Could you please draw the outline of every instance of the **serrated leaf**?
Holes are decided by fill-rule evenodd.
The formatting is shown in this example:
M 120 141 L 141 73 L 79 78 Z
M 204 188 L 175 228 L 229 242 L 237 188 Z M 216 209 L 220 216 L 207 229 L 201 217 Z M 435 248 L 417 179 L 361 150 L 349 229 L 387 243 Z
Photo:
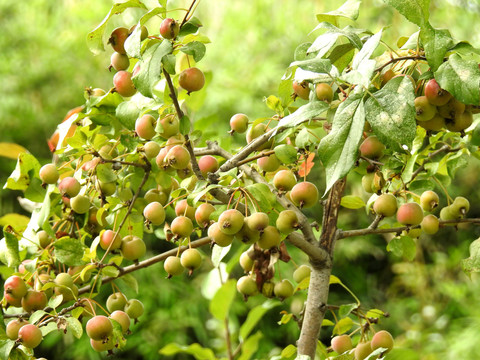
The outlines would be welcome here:
M 316 15 L 318 22 L 326 21 L 334 24 L 338 23 L 338 18 L 346 18 L 352 20 L 357 20 L 359 13 L 359 8 L 362 0 L 347 0 L 341 7 L 335 10 L 326 13 L 318 14 Z
M 214 246 L 212 250 L 211 260 L 214 267 L 218 268 L 219 265 L 222 259 L 227 255 L 231 248 L 231 245 L 225 246 L 227 247 Z
M 204 44 L 198 41 L 194 41 L 187 44 L 180 48 L 180 50 L 184 53 L 188 55 L 192 55 L 195 62 L 199 62 L 204 56 L 206 51 L 206 48 Z
M 30 185 L 31 179 L 30 175 L 38 177 L 39 171 L 41 166 L 37 159 L 29 153 L 24 152 L 19 155 L 15 170 L 12 173 L 7 180 L 6 184 L 4 186 L 5 189 L 17 190 L 26 191 Z
M 406 19 L 415 24 L 421 27 L 424 27 L 428 21 L 429 17 L 429 10 L 430 0 L 384 0 L 384 2 L 393 7 L 403 15 Z
M 342 197 L 340 205 L 346 208 L 351 209 L 357 209 L 362 208 L 366 206 L 365 202 L 360 197 L 351 195 L 347 195 L 347 196 Z
M 345 101 L 340 104 L 335 115 L 330 133 L 322 139 L 319 145 L 319 156 L 322 161 L 326 171 L 326 187 L 325 194 L 330 189 L 337 180 L 345 176 L 353 167 L 357 159 L 358 149 L 359 143 L 362 136 L 365 120 L 365 111 L 363 101 L 363 93 L 358 93 L 348 97 Z
M 385 314 L 382 310 L 376 309 L 371 309 L 367 312 L 366 317 L 369 318 L 379 318 L 385 315 Z
M 263 338 L 263 334 L 259 331 L 253 335 L 247 338 L 243 343 L 241 347 L 242 351 L 242 352 L 238 360 L 250 360 L 253 355 L 257 352 L 259 345 L 260 340 Z
M 245 321 L 240 328 L 240 332 L 239 334 L 241 340 L 245 340 L 249 335 L 256 325 L 261 319 L 265 314 L 269 310 L 281 304 L 279 301 L 275 300 L 269 299 L 262 304 L 257 306 L 250 310 Z
M 111 17 L 115 15 L 119 14 L 129 8 L 135 7 L 140 8 L 147 9 L 145 5 L 141 1 L 137 0 L 131 0 L 121 3 L 115 3 L 112 7 L 107 15 L 98 26 L 87 35 L 87 45 L 92 53 L 97 55 L 104 50 L 103 37 L 106 26 Z
M 291 344 L 290 344 L 282 350 L 281 355 L 282 358 L 289 358 L 295 355 L 297 351 L 297 347 Z
M 48 303 L 48 307 L 52 307 L 50 308 L 55 309 L 63 302 L 63 295 L 59 294 L 61 295 L 52 296 L 49 300 Z
M 171 75 L 175 75 L 176 72 L 175 67 L 176 63 L 176 59 L 175 55 L 171 54 L 167 54 L 169 55 L 165 55 L 162 59 L 163 68 Z
M 329 104 L 325 102 L 321 101 L 312 101 L 307 104 L 300 107 L 293 113 L 281 119 L 278 124 L 276 128 L 290 128 L 298 125 L 315 117 L 319 116 L 323 113 L 329 108 Z M 276 134 L 276 130 L 274 134 Z
M 467 60 L 456 54 L 452 54 L 447 61 L 442 64 L 435 73 L 435 78 L 441 87 L 442 88 L 448 91 L 458 100 L 466 104 L 478 105 L 480 101 L 480 72 L 477 61 L 471 60 Z
M 195 17 L 191 17 L 181 28 L 179 34 L 179 36 L 184 36 L 195 33 L 199 30 L 197 29 L 202 26 L 202 25 L 199 19 Z
M 354 303 L 351 304 L 341 305 L 339 309 L 339 316 L 343 318 L 350 314 L 352 311 L 358 308 L 358 304 Z
M 43 337 L 44 337 L 48 334 L 54 331 L 57 331 L 58 329 L 57 325 L 55 322 L 51 322 L 44 326 L 40 327 L 40 329 L 42 333 Z
M 283 145 L 279 145 L 274 148 L 275 154 L 278 159 L 278 160 L 284 164 L 289 164 L 293 163 L 297 160 L 297 156 L 298 154 L 296 149 L 294 146 L 286 144 L 281 144 Z
M 470 257 L 463 260 L 462 261 L 462 268 L 464 272 L 468 275 L 472 273 L 480 272 L 480 238 L 475 240 L 470 244 L 469 250 L 470 256 Z
M 352 328 L 354 324 L 352 319 L 348 317 L 341 319 L 336 323 L 336 324 L 332 332 L 334 334 L 339 335 L 343 334 L 347 332 Z
M 141 68 L 136 75 L 132 77 L 132 81 L 139 92 L 146 97 L 153 98 L 153 88 L 161 78 L 162 72 L 162 58 L 167 55 L 172 53 L 173 48 L 171 42 L 165 40 L 160 43 L 157 43 L 148 48 L 144 53 L 141 60 L 136 64 Z
M 328 319 L 323 319 L 322 321 L 322 325 L 320 326 L 334 326 L 335 324 L 335 323 Z
M 323 22 L 316 26 L 316 27 L 313 31 L 320 29 L 326 29 L 327 32 L 317 37 L 313 43 L 310 47 L 307 52 L 310 53 L 314 52 L 318 52 L 317 57 L 323 57 L 333 46 L 336 42 L 339 37 L 342 36 L 346 37 L 352 45 L 353 45 L 358 49 L 362 48 L 363 44 L 357 33 L 359 30 L 354 28 L 350 26 L 341 29 L 327 22 Z
M 365 106 L 366 116 L 374 132 L 381 142 L 385 144 L 387 148 L 391 148 L 397 151 L 404 151 L 403 145 L 406 145 L 410 150 L 416 134 L 416 126 L 414 100 L 414 89 L 411 80 L 407 77 L 399 77 L 389 81 L 382 89 L 376 92 L 366 101 Z
M 29 321 L 31 324 L 35 324 L 40 320 L 48 313 L 43 310 L 37 310 L 30 316 Z
M 102 269 L 102 271 L 103 275 L 112 277 L 116 277 L 118 276 L 120 272 L 119 269 L 113 266 L 107 266 Z
M 20 263 L 20 258 L 18 244 L 18 240 L 16 236 L 8 232 L 8 228 L 3 228 L 3 234 L 5 238 L 6 251 L 5 256 L 7 263 L 5 264 L 9 267 L 17 267 Z
M 192 355 L 195 359 L 200 360 L 216 360 L 215 354 L 211 349 L 202 347 L 200 344 L 195 343 L 188 346 L 184 346 L 173 343 L 170 343 L 159 350 L 159 354 L 167 356 L 172 356 L 179 353 L 184 353 Z
M 71 332 L 77 339 L 80 339 L 83 333 L 83 329 L 82 325 L 78 319 L 74 317 L 69 317 L 65 320 L 67 320 L 67 330 Z
M 138 283 L 135 277 L 134 276 L 130 274 L 126 274 L 119 278 L 121 280 L 129 287 L 133 289 L 137 294 L 138 292 Z
M 55 256 L 58 261 L 68 266 L 77 266 L 84 265 L 84 261 L 82 259 L 86 248 L 79 239 L 66 237 L 58 240 L 54 241 Z
M 420 38 L 423 44 L 424 49 L 426 57 L 432 71 L 436 71 L 441 64 L 443 63 L 444 57 L 448 50 L 453 46 L 454 42 L 448 30 L 435 29 L 428 23 L 420 32 Z
M 8 360 L 11 352 L 15 344 L 15 342 L 14 340 L 6 339 L 0 339 L 0 359 L 3 360 Z
M 117 106 L 115 114 L 119 121 L 123 125 L 128 129 L 134 130 L 135 125 L 135 121 L 139 116 L 143 109 L 147 108 L 152 107 L 154 103 L 152 99 L 145 97 L 138 93 L 128 101 L 124 101 Z
M 302 69 L 308 71 L 319 73 L 331 74 L 332 68 L 335 75 L 334 76 L 338 74 L 338 72 L 332 65 L 330 59 L 324 59 L 316 57 L 316 58 L 299 61 L 295 61 L 290 64 L 289 67 L 297 66 Z
M 259 183 L 249 185 L 245 188 L 253 197 L 257 201 L 254 203 L 260 207 L 259 211 L 268 212 L 276 205 L 276 199 L 275 195 L 271 192 L 269 187 L 265 184 Z
M 96 171 L 96 175 L 99 181 L 106 183 L 113 182 L 117 180 L 117 176 L 110 166 L 112 164 L 98 164 L 95 169 Z
M 214 296 L 209 305 L 209 310 L 212 315 L 218 320 L 223 321 L 228 317 L 228 313 L 236 294 L 236 279 L 230 279 L 222 285 L 217 291 Z
M 310 281 L 310 276 L 305 277 L 307 278 L 302 279 L 300 283 L 299 283 L 295 289 L 295 292 L 301 290 L 307 289 L 309 287 Z
M 21 153 L 25 153 L 28 151 L 23 146 L 13 143 L 0 142 L 0 156 L 16 160 Z
M 391 251 L 395 255 L 400 257 L 404 257 L 410 261 L 414 259 L 416 254 L 416 243 L 411 237 L 407 236 L 403 236 L 394 238 L 388 243 L 387 247 L 387 251 Z

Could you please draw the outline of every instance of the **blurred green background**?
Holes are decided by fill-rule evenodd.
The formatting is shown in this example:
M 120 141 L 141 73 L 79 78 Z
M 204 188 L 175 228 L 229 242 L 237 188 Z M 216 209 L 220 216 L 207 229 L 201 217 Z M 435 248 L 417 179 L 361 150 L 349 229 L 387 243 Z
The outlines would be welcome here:
M 386 240 L 380 237 L 353 238 L 339 241 L 334 272 L 367 306 L 386 310 L 392 315 L 380 325 L 393 333 L 399 346 L 406 348 L 403 359 L 478 359 L 477 341 L 480 328 L 480 309 L 477 304 L 480 288 L 478 281 L 468 279 L 461 271 L 460 261 L 468 256 L 468 244 L 480 235 L 477 227 L 458 230 L 446 229 L 434 238 L 426 237 L 419 240 L 418 253 L 414 262 L 404 262 L 385 251 Z M 27 2 L 0 1 L 0 21 L 3 27 L 0 42 L 0 75 L 3 91 L 0 107 L 0 141 L 21 144 L 46 164 L 51 157 L 46 142 L 69 109 L 82 104 L 84 88 L 92 86 L 107 89 L 112 86 L 112 74 L 107 71 L 111 50 L 94 57 L 86 46 L 85 37 L 104 17 L 112 5 L 111 1 L 75 0 L 32 0 Z M 315 38 L 310 32 L 317 24 L 315 14 L 335 9 L 344 1 L 309 0 L 305 1 L 285 0 L 227 1 L 202 0 L 196 14 L 204 24 L 203 32 L 213 41 L 207 47 L 207 55 L 199 66 L 213 75 L 203 105 L 194 115 L 198 126 L 210 139 L 224 137 L 231 114 L 242 112 L 254 119 L 271 114 L 262 99 L 275 93 L 280 79 L 291 60 L 296 46 Z M 222 351 L 223 328 L 208 315 L 208 299 L 199 296 L 200 289 L 205 286 L 205 275 L 166 281 L 160 264 L 135 274 L 141 286 L 138 296 L 126 290 L 128 296 L 136 296 L 145 302 L 147 313 L 129 336 L 126 350 L 113 357 L 120 359 L 158 359 L 158 349 L 173 341 L 184 345 L 196 342 Z M 431 23 L 436 27 L 449 28 L 455 38 L 468 40 L 475 46 L 480 46 L 480 33 L 474 32 L 480 13 L 478 1 L 442 0 L 431 5 Z M 417 29 L 378 0 L 364 0 L 358 25 L 375 32 L 387 26 L 383 39 L 392 45 L 400 35 L 409 35 Z M 296 339 L 299 329 L 293 323 L 279 327 L 276 323 L 280 318 L 279 312 L 284 308 L 299 312 L 299 301 L 290 301 L 269 311 L 259 327 L 264 336 L 258 358 L 268 358 Z M 48 335 L 38 353 L 50 359 L 100 359 L 100 355 L 93 352 L 85 337 L 78 342 L 68 335 Z M 480 200 L 477 188 L 479 163 L 472 160 L 468 167 L 459 172 L 452 186 L 452 196 L 467 195 L 473 205 L 470 216 L 480 216 Z M 16 198 L 20 193 L 0 190 L 0 216 L 12 212 L 27 213 L 20 208 Z M 343 228 L 359 228 L 368 225 L 367 215 L 347 210 L 339 222 Z M 233 311 L 232 328 L 238 328 L 250 308 L 262 300 L 253 298 L 246 303 L 236 302 Z M 110 20 L 108 28 L 133 25 L 142 11 L 129 11 Z M 0 157 L 0 181 L 2 185 L 15 166 L 16 160 Z M 332 286 L 331 304 L 352 302 L 347 293 Z M 351 177 L 347 193 L 357 193 L 360 179 Z M 157 33 L 159 19 L 153 19 L 147 25 L 151 33 Z M 185 7 L 185 1 L 171 1 L 168 9 Z M 328 345 L 331 329 L 322 329 L 322 339 Z M 181 18 L 183 13 L 173 11 L 169 16 Z

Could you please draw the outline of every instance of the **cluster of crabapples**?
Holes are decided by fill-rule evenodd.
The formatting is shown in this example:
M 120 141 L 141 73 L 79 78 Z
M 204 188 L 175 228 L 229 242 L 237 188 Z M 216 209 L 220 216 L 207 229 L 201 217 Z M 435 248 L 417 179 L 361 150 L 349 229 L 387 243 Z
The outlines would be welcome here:
M 382 353 L 385 354 L 394 348 L 394 340 L 391 334 L 388 331 L 382 330 L 375 333 L 370 341 L 361 341 L 354 347 L 352 342 L 352 338 L 347 334 L 336 336 L 331 340 L 331 349 L 340 355 L 345 353 L 354 355 L 355 360 L 363 360 L 369 356 L 374 351 L 378 349 L 384 349 Z M 370 357 L 370 359 L 377 359 L 378 356 L 374 357 Z
M 125 42 L 135 29 L 135 26 L 130 29 L 122 27 L 116 28 L 110 36 L 109 41 L 114 51 L 111 57 L 111 63 L 109 69 L 113 68 L 116 72 L 113 78 L 114 90 L 123 97 L 132 97 L 137 91 L 132 79 L 140 70 L 140 66 L 134 66 L 131 72 L 128 71 L 130 67 L 130 59 L 125 49 Z M 190 67 L 181 72 L 178 79 L 180 87 L 186 90 L 188 93 L 202 89 L 205 83 L 205 78 L 203 72 L 199 69 L 195 67 Z M 164 41 L 174 41 L 179 33 L 180 25 L 175 19 L 167 18 L 162 21 L 159 32 Z M 141 26 L 141 42 L 148 37 L 148 30 L 145 26 Z M 104 95 L 104 92 L 99 88 L 97 92 L 91 95 L 99 96 Z

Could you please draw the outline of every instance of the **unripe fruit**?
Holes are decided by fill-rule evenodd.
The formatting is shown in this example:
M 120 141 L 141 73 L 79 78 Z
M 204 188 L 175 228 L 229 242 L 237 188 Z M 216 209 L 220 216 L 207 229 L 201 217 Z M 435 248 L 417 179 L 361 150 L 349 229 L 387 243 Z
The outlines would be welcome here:
M 154 225 L 160 225 L 164 223 L 165 219 L 165 211 L 162 204 L 158 202 L 150 202 L 144 209 L 143 214 L 147 220 L 151 222 Z
M 180 25 L 174 19 L 170 18 L 165 18 L 162 22 L 160 26 L 160 30 L 159 31 L 161 36 L 165 39 L 174 39 L 176 38 L 178 34 L 180 29 Z
M 115 342 L 113 341 L 113 337 L 108 337 L 107 339 L 101 340 L 96 340 L 90 339 L 90 343 L 92 348 L 96 351 L 99 352 L 108 351 L 114 349 L 115 345 Z
M 416 98 L 415 99 L 414 103 L 415 107 L 415 115 L 416 119 L 420 122 L 431 120 L 435 115 L 437 110 L 436 111 L 436 107 L 429 102 L 426 96 L 420 96 Z
M 4 292 L 4 297 L 7 303 L 8 304 L 12 306 L 19 307 L 21 307 L 21 302 L 22 298 L 18 298 L 13 296 L 5 291 Z
M 56 285 L 63 286 L 71 287 L 74 284 L 73 279 L 71 275 L 67 273 L 58 273 L 54 281 Z
M 435 131 L 439 131 L 445 127 L 445 119 L 441 116 L 437 114 L 430 120 L 426 121 L 422 121 L 418 123 L 420 126 L 427 130 Z
M 258 290 L 257 285 L 255 281 L 252 277 L 248 276 L 243 276 L 237 280 L 237 290 L 242 294 L 246 296 L 252 296 L 256 294 L 257 294 Z
M 269 224 L 269 218 L 267 214 L 263 212 L 256 212 L 245 218 L 245 223 L 251 231 L 258 231 L 260 232 L 264 230 Z
M 295 270 L 293 274 L 293 278 L 295 282 L 299 283 L 306 278 L 310 276 L 311 272 L 311 268 L 307 265 L 301 265 Z
M 443 208 L 442 208 L 440 212 L 440 219 L 445 221 L 446 220 L 453 220 L 457 219 L 457 215 L 455 211 L 454 213 L 452 206 L 447 206 Z
M 389 193 L 387 193 L 379 196 L 375 201 L 373 207 L 373 209 L 377 215 L 380 215 L 386 217 L 394 216 L 397 210 L 397 201 L 395 196 Z
M 127 302 L 127 303 L 124 310 L 131 319 L 136 319 L 140 317 L 144 312 L 144 307 L 142 302 L 136 299 L 132 299 Z
M 410 226 L 415 225 L 419 225 L 423 219 L 423 211 L 419 204 L 414 202 L 402 204 L 399 208 L 397 212 L 397 221 L 404 225 Z
M 183 267 L 190 270 L 190 272 L 200 267 L 200 266 L 202 262 L 202 257 L 200 253 L 197 249 L 192 248 L 185 250 L 181 255 L 180 260 Z
M 249 119 L 248 118 L 245 114 L 240 113 L 232 116 L 230 120 L 230 124 L 231 130 L 240 133 L 244 133 L 248 128 L 248 123 Z
M 274 293 L 275 284 L 273 281 L 269 280 L 264 282 L 261 289 L 261 294 L 266 297 L 268 298 L 272 298 L 275 294 Z
M 430 103 L 431 104 L 437 106 L 442 106 L 448 103 L 452 96 L 447 90 L 441 89 L 439 85 L 435 79 L 430 79 L 425 86 L 425 95 Z
M 121 250 L 122 256 L 127 260 L 136 260 L 144 256 L 146 252 L 146 246 L 144 242 L 141 238 L 132 235 L 128 235 L 122 239 Z
M 381 85 L 382 87 L 389 81 L 396 76 L 396 73 L 391 69 L 390 69 L 386 71 L 381 75 Z
M 175 208 L 175 212 L 177 216 L 185 216 L 189 218 L 189 219 L 193 221 L 195 219 L 195 215 L 196 209 L 188 204 L 187 200 L 186 199 L 182 199 L 177 202 Z
M 210 155 L 205 155 L 198 160 L 198 165 L 200 170 L 202 174 L 205 178 L 207 177 L 208 173 L 212 173 L 218 170 L 219 166 L 218 160 L 214 157 Z
M 289 280 L 285 279 L 284 279 L 276 284 L 275 283 L 274 292 L 275 296 L 282 300 L 286 298 L 291 297 L 294 293 L 294 288 L 292 284 Z
M 127 302 L 127 300 L 125 296 L 120 292 L 115 292 L 108 297 L 106 303 L 107 309 L 110 313 L 115 311 L 118 310 L 123 310 Z
M 89 338 L 96 340 L 101 340 L 105 339 L 110 336 L 113 332 L 113 326 L 110 320 L 105 316 L 101 315 L 97 315 L 92 318 L 87 322 L 86 327 L 86 332 Z
M 137 91 L 133 83 L 132 79 L 132 73 L 125 71 L 120 71 L 115 74 L 113 78 L 113 82 L 115 89 L 121 96 L 126 97 L 130 97 L 134 95 Z
M 172 221 L 171 225 L 171 229 L 172 233 L 178 237 L 183 238 L 189 237 L 192 234 L 193 230 L 193 224 L 191 219 L 185 216 L 178 216 Z
M 268 130 L 267 125 L 262 123 L 260 123 L 256 125 L 249 128 L 246 134 L 246 140 L 248 144 L 258 137 L 264 135 Z M 258 148 L 259 151 L 264 149 L 271 148 L 271 147 L 273 143 L 273 139 L 266 142 Z
M 54 289 L 56 295 L 62 295 L 65 303 L 72 300 L 77 296 L 78 292 L 78 288 L 73 283 L 73 278 L 67 273 L 59 273 L 53 282 L 57 285 Z
M 128 29 L 126 28 L 120 27 L 115 29 L 114 29 L 108 41 L 109 44 L 111 44 L 113 49 L 117 52 L 121 54 L 126 54 L 125 47 L 124 49 L 124 44 L 126 40 L 129 35 L 130 34 Z
M 422 221 L 421 224 L 421 230 L 427 234 L 432 235 L 438 232 L 439 228 L 439 222 L 438 218 L 434 215 L 432 214 L 428 214 L 430 215 L 425 216 Z
M 445 118 L 453 119 L 462 114 L 465 110 L 465 104 L 459 101 L 452 97 L 447 104 L 446 104 L 442 106 L 438 107 L 437 112 L 438 110 L 439 115 Z
M 356 346 L 355 351 L 355 360 L 363 360 L 368 357 L 369 354 L 373 352 L 372 351 L 370 340 L 369 342 L 356 344 L 358 345 Z
M 201 203 L 203 204 L 199 205 L 195 212 L 195 219 L 198 225 L 202 228 L 206 228 L 210 223 L 210 215 L 215 211 L 215 207 L 212 204 L 208 203 Z
M 369 193 L 373 193 L 373 183 L 375 175 L 375 173 L 368 173 L 362 177 L 362 186 L 365 192 Z
M 167 273 L 170 276 L 174 276 L 181 275 L 184 271 L 184 267 L 182 266 L 180 258 L 179 258 L 175 256 L 170 256 L 165 259 L 164 264 L 164 268 Z
M 189 93 L 195 91 L 202 89 L 205 83 L 205 77 L 202 71 L 197 68 L 193 67 L 184 70 L 180 73 L 179 78 L 179 85 Z
M 245 272 L 250 272 L 253 268 L 254 262 L 252 258 L 248 255 L 248 252 L 243 252 L 240 257 L 239 262 L 240 265 L 244 271 Z
M 351 338 L 347 335 L 346 334 L 342 335 L 336 336 L 331 340 L 331 345 L 333 350 L 339 354 L 342 354 L 349 350 L 353 349 L 353 346 Z
M 235 209 L 226 210 L 220 215 L 218 220 L 219 228 L 221 231 L 228 235 L 233 235 L 240 231 L 243 226 L 244 222 L 244 218 L 243 214 L 239 211 Z
M 185 147 L 180 145 L 176 145 L 169 150 L 168 151 L 164 159 L 165 163 L 169 165 L 175 169 L 182 169 L 187 168 L 190 163 L 191 157 L 188 151 Z
M 305 100 L 307 100 L 309 99 L 310 89 L 307 82 L 297 83 L 299 82 L 295 81 L 292 84 L 292 85 L 295 95 Z
M 115 181 L 106 183 L 99 181 L 97 183 L 98 187 L 97 187 L 101 192 L 103 196 L 109 196 L 113 195 L 116 191 L 117 187 L 117 185 Z
M 54 184 L 58 181 L 59 175 L 58 170 L 57 170 L 55 165 L 53 164 L 47 164 L 43 166 L 42 166 L 39 172 L 39 176 L 43 183 L 48 184 Z
M 461 114 L 456 116 L 453 120 L 454 121 L 446 121 L 446 127 L 449 131 L 456 132 L 460 132 L 468 128 L 473 122 L 473 116 L 471 112 L 469 111 L 465 111 L 465 112 Z
M 29 322 L 21 318 L 19 318 L 11 321 L 7 324 L 6 329 L 6 334 L 8 338 L 12 340 L 16 340 L 18 337 L 18 335 L 20 328 L 27 324 L 29 324 Z
M 48 300 L 46 295 L 44 292 L 33 290 L 28 290 L 26 295 L 22 298 L 21 302 L 23 309 L 27 312 L 32 312 L 38 310 L 43 310 L 47 305 Z
M 77 196 L 80 191 L 81 187 L 80 184 L 75 178 L 71 177 L 64 177 L 60 182 L 58 186 L 59 191 L 62 195 L 67 196 L 71 198 Z
M 37 232 L 37 237 L 39 244 L 41 248 L 45 248 L 50 244 L 52 240 L 46 231 L 42 230 L 41 230 Z
M 267 226 L 263 231 L 260 236 L 260 238 L 257 242 L 258 246 L 263 249 L 265 250 L 270 249 L 279 245 L 281 241 L 281 237 L 279 232 L 277 228 L 273 226 Z
M 464 217 L 469 210 L 470 206 L 469 200 L 464 197 L 456 197 L 453 202 L 451 206 L 452 210 L 452 212 L 457 218 Z
M 218 225 L 218 222 L 214 222 L 208 229 L 208 235 L 218 246 L 223 247 L 229 246 L 233 241 L 234 239 L 234 235 L 228 235 L 221 231 Z
M 393 349 L 394 345 L 394 340 L 392 336 L 388 331 L 382 330 L 375 333 L 375 334 L 372 338 L 371 343 L 371 347 L 373 351 L 379 348 L 385 348 L 389 349 L 386 351 L 389 351 Z
M 111 64 L 110 66 L 114 68 L 116 71 L 127 70 L 130 64 L 129 58 L 126 54 L 122 54 L 117 52 L 114 52 L 111 56 Z
M 288 191 L 292 189 L 294 185 L 298 182 L 294 174 L 291 170 L 279 170 L 275 175 L 273 179 L 273 184 L 276 189 L 282 191 Z
M 37 347 L 43 340 L 43 336 L 41 330 L 37 326 L 30 324 L 26 324 L 20 328 L 18 333 L 18 337 L 23 345 L 28 348 L 32 349 Z
M 27 294 L 27 287 L 24 281 L 21 277 L 14 275 L 15 276 L 11 276 L 5 280 L 4 287 L 5 292 L 16 298 L 20 299 Z
M 126 312 L 120 310 L 116 310 L 114 311 L 113 311 L 109 317 L 109 318 L 114 320 L 118 322 L 121 325 L 122 329 L 122 333 L 126 333 L 128 330 L 130 326 L 130 318 Z
M 423 210 L 426 211 L 431 212 L 434 208 L 438 206 L 439 201 L 439 197 L 438 194 L 433 191 L 429 190 L 424 192 L 423 192 L 420 198 L 420 204 Z
M 127 187 L 128 188 L 117 189 L 117 196 L 121 201 L 126 202 L 130 201 L 133 197 L 133 193 L 132 189 Z
M 147 203 L 158 202 L 163 205 L 166 205 L 168 201 L 168 195 L 163 191 L 156 189 L 151 189 L 145 193 L 144 198 L 145 199 Z
M 140 31 L 141 29 L 141 33 L 140 40 L 142 41 L 148 37 L 148 28 L 147 30 L 146 26 L 142 25 Z M 133 25 L 129 30 L 129 33 L 132 34 L 134 30 L 135 30 L 137 25 Z
M 161 125 L 161 129 L 162 130 L 158 129 L 159 126 L 157 122 L 157 131 L 159 131 L 159 135 L 163 138 L 167 139 L 178 134 L 179 134 L 179 121 L 175 115 L 170 114 L 159 120 L 159 124 Z
M 319 100 L 324 101 L 330 103 L 333 99 L 334 94 L 332 88 L 329 84 L 325 83 L 318 83 L 315 88 L 316 95 Z
M 278 230 L 282 233 L 287 234 L 289 234 L 297 229 L 298 225 L 298 218 L 296 214 L 293 210 L 283 210 L 279 215 L 276 221 L 276 226 Z
M 367 158 L 372 159 L 378 159 L 382 157 L 383 156 L 383 152 L 385 148 L 384 144 L 380 142 L 380 140 L 375 136 L 373 135 L 368 137 L 364 140 L 360 146 L 360 151 L 361 155 Z
M 136 120 L 135 125 L 135 130 L 138 136 L 146 140 L 150 140 L 156 135 L 155 128 L 156 124 L 156 120 L 153 116 L 149 114 L 146 114 Z
M 78 214 L 85 214 L 90 208 L 90 200 L 87 196 L 83 195 L 78 195 L 70 199 L 70 205 L 73 211 L 74 211 Z
M 271 172 L 275 171 L 279 168 L 281 164 L 275 154 L 270 154 L 272 155 L 262 157 L 257 160 L 257 164 L 262 171 L 267 172 Z
M 98 151 L 99 155 L 105 159 L 111 159 L 117 156 L 118 156 L 118 149 L 111 144 L 112 143 L 107 143 L 107 144 L 102 146 Z
M 301 208 L 307 208 L 312 207 L 317 204 L 319 195 L 317 187 L 313 183 L 304 181 L 295 185 L 290 192 L 290 196 L 293 203 Z

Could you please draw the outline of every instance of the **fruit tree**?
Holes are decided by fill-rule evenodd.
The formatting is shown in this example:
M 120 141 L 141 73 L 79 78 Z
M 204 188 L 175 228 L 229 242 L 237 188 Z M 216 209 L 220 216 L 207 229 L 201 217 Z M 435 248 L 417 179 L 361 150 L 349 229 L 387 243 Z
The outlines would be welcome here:
M 16 217 L 4 228 L 0 248 L 0 261 L 8 267 L 2 303 L 4 323 L 0 359 L 35 358 L 35 349 L 50 332 L 63 331 L 79 338 L 86 332 L 93 352 L 121 352 L 144 313 L 141 286 L 132 274 L 162 262 L 166 278 L 181 277 L 186 284 L 199 273 L 214 269 L 221 274 L 210 308 L 211 317 L 223 323 L 225 345 L 220 352 L 198 344 L 170 345 L 158 350 L 165 356 L 185 352 L 199 359 L 249 359 L 255 356 L 261 337 L 251 333 L 270 305 L 307 294 L 302 311 L 295 315 L 284 308 L 278 324 L 298 323 L 299 340 L 285 344 L 277 359 L 380 359 L 395 354 L 395 339 L 381 326 L 387 311 L 366 308 L 340 278 L 333 275 L 335 243 L 372 234 L 385 235 L 388 251 L 411 260 L 415 255 L 418 236 L 440 236 L 444 228 L 466 223 L 480 224 L 480 219 L 469 217 L 469 194 L 451 194 L 450 186 L 457 170 L 479 154 L 480 122 L 474 117 L 480 110 L 480 74 L 477 50 L 467 42 L 454 40 L 448 31 L 433 28 L 429 21 L 429 1 L 384 0 L 418 27 L 418 31 L 391 46 L 381 41 L 385 28 L 373 32 L 353 26 L 358 16 L 360 0 L 348 0 L 338 9 L 318 16 L 315 41 L 298 45 L 276 93 L 264 99 L 272 114 L 267 119 L 241 113 L 231 114 L 229 135 L 239 139 L 241 146 L 226 148 L 198 131 L 188 99 L 208 90 L 209 79 L 201 65 L 209 40 L 202 32 L 200 20 L 193 15 L 199 1 L 193 0 L 180 19 L 170 18 L 166 0 L 151 9 L 138 0 L 116 3 L 106 17 L 88 36 L 89 48 L 98 54 L 111 45 L 110 68 L 113 86 L 109 89 L 89 88 L 85 91 L 85 104 L 59 125 L 51 164 L 42 164 L 30 153 L 21 153 L 16 168 L 4 187 L 23 191 L 33 210 L 28 225 L 15 222 Z M 247 301 L 252 297 L 265 299 L 233 333 L 229 326 L 229 311 L 235 301 Z M 105 35 L 106 25 L 113 17 L 131 8 L 141 9 L 142 15 L 134 22 Z M 349 228 L 339 222 L 343 210 L 371 218 L 366 228 Z M 350 305 L 329 302 L 329 285 L 340 284 L 356 301 Z M 477 272 L 479 239 L 471 242 L 471 256 L 462 263 L 465 273 Z M 138 291 L 137 298 L 127 297 L 121 289 L 120 280 Z M 322 326 L 333 336 L 328 342 L 318 340 Z M 361 176 L 361 191 L 346 183 Z M 164 251 L 153 253 L 151 242 L 161 242 Z M 161 18 L 160 27 L 154 30 L 150 21 Z

